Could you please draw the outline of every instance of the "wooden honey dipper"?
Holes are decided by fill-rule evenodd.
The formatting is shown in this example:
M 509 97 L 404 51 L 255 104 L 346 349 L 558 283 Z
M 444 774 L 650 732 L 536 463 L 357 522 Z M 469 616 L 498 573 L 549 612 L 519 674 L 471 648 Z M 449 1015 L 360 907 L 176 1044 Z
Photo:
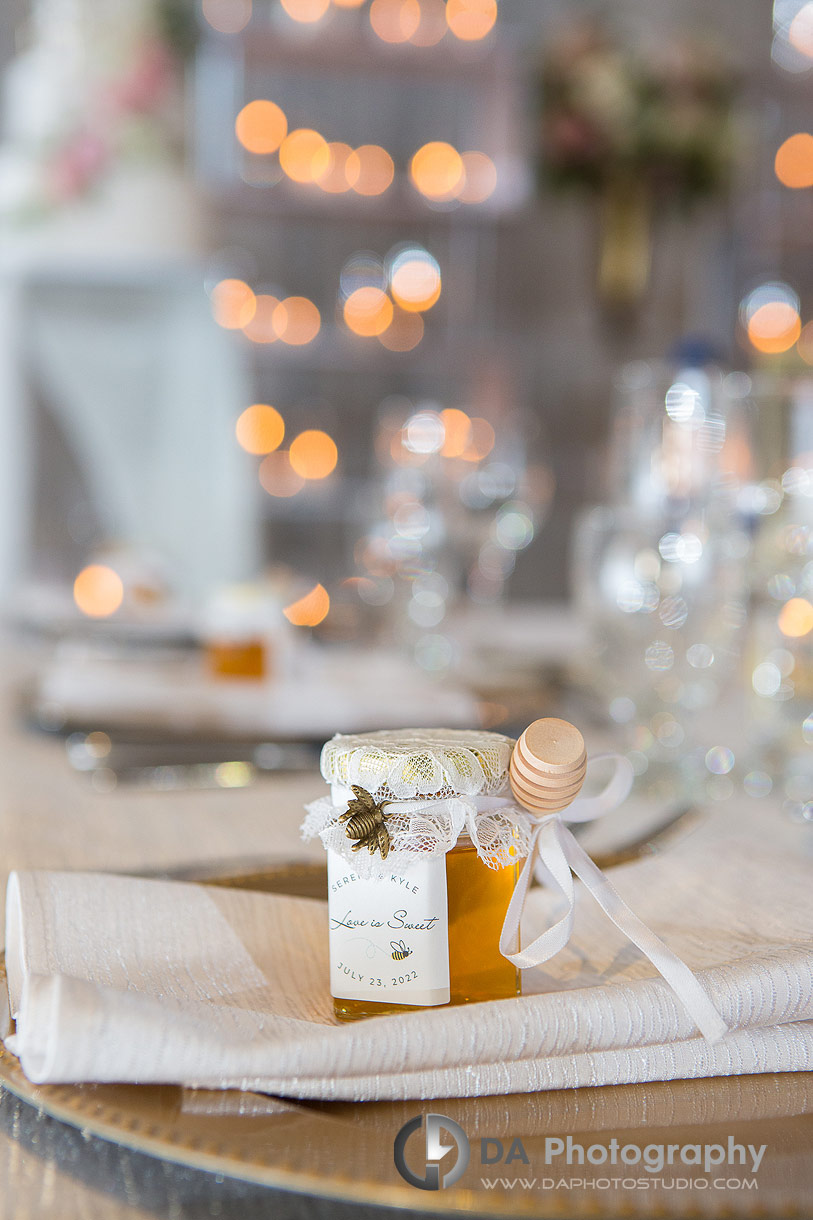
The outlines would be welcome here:
M 517 801 L 532 814 L 543 816 L 559 811 L 569 805 L 578 794 L 584 782 L 587 760 L 584 740 L 579 730 L 569 722 L 555 718 L 545 718 L 536 721 L 526 728 L 517 741 L 510 760 L 509 773 L 510 786 Z

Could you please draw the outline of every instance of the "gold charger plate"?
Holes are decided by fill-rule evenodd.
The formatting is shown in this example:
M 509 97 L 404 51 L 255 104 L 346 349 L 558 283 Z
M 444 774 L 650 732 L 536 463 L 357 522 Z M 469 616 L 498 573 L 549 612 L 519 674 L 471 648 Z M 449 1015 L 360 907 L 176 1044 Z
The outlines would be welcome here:
M 496 1216 L 623 1217 L 651 1213 L 668 1218 L 743 1216 L 777 1218 L 804 1215 L 813 1197 L 813 1073 L 768 1075 L 634 1085 L 473 1099 L 386 1103 L 304 1103 L 257 1094 L 132 1085 L 34 1086 L 23 1075 L 18 1060 L 0 1045 L 0 1085 L 40 1111 L 100 1139 L 183 1166 L 306 1195 L 418 1211 Z M 683 1168 L 673 1175 L 690 1180 L 692 1185 L 661 1189 L 624 1186 L 622 1182 L 655 1177 L 631 1169 L 544 1165 L 545 1137 L 569 1135 L 586 1146 L 618 1140 L 620 1145 L 725 1143 L 730 1134 L 739 1144 L 768 1145 L 753 1188 L 740 1183 L 753 1175 L 738 1167 L 727 1173 L 728 1186 L 701 1185 L 719 1175 Z M 419 1190 L 402 1180 L 393 1163 L 393 1141 L 401 1126 L 419 1114 L 435 1111 L 460 1123 L 470 1140 L 472 1161 L 457 1186 L 437 1191 Z M 319 866 L 291 865 L 218 883 L 305 896 L 322 896 L 325 870 Z M 519 1139 L 530 1164 L 480 1164 L 481 1139 L 501 1140 L 507 1153 L 513 1139 Z M 412 1137 L 409 1160 L 420 1159 L 420 1137 Z M 0 985 L 5 986 L 4 962 L 0 956 Z M 607 1187 L 596 1184 L 608 1178 L 618 1183 Z

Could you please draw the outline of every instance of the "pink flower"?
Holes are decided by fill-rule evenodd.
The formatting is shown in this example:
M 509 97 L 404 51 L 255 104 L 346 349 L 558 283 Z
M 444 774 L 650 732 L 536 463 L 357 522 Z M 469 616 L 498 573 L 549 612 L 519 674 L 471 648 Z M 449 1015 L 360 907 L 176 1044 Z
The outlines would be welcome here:
M 73 135 L 57 152 L 48 170 L 50 190 L 56 201 L 65 202 L 84 193 L 99 175 L 108 158 L 108 150 L 99 137 L 88 131 L 80 130 Z
M 174 60 L 165 45 L 156 40 L 141 43 L 130 67 L 122 78 L 112 83 L 110 87 L 110 99 L 115 109 L 125 113 L 148 113 L 160 107 L 169 92 L 173 78 Z

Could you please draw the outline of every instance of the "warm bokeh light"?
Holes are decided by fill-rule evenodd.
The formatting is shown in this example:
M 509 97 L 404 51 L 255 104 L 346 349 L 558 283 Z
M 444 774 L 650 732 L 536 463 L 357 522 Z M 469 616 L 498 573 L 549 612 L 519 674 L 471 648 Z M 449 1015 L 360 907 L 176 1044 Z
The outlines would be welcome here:
M 436 260 L 425 251 L 418 248 L 412 250 L 405 250 L 393 260 L 390 276 L 390 285 L 393 298 L 400 307 L 409 312 L 422 312 L 431 308 L 439 299 L 441 292 L 441 279 L 440 270 Z
M 455 197 L 463 181 L 464 173 L 463 161 L 459 153 L 448 143 L 437 141 L 422 146 L 413 156 L 410 165 L 410 177 L 417 190 L 428 198 L 438 201 L 450 200 Z
M 390 351 L 399 352 L 407 352 L 412 350 L 420 343 L 424 333 L 424 324 L 420 313 L 409 313 L 397 308 L 393 312 L 392 322 L 384 332 L 378 335 L 379 342 Z
M 259 481 L 264 490 L 270 495 L 277 498 L 289 498 L 295 495 L 305 487 L 305 480 L 292 469 L 288 451 L 279 449 L 267 455 L 260 464 L 258 472 Z
M 293 346 L 302 346 L 312 341 L 320 331 L 321 319 L 319 311 L 315 304 L 306 297 L 288 297 L 278 304 L 273 314 L 273 326 L 280 339 L 286 344 Z
M 366 2 L 366 0 L 333 0 L 334 7 L 345 9 L 353 9 L 362 7 Z
M 465 178 L 464 182 L 458 193 L 458 197 L 461 202 L 472 204 L 483 202 L 493 194 L 497 184 L 497 171 L 493 162 L 486 154 L 476 151 L 465 151 L 462 156 Z
M 305 24 L 312 24 L 318 21 L 323 17 L 329 6 L 330 0 L 281 0 L 282 7 L 293 20 Z
M 350 294 L 344 302 L 343 313 L 345 324 L 357 335 L 367 337 L 380 335 L 390 326 L 393 316 L 393 306 L 389 297 L 379 288 L 368 286 L 358 288 Z
M 289 133 L 280 145 L 279 156 L 280 164 L 283 171 L 291 180 L 301 184 L 314 183 L 319 166 L 327 170 L 325 154 L 326 141 L 316 130 L 304 128 L 299 128 Z
M 277 449 L 282 442 L 285 431 L 284 421 L 281 415 L 273 406 L 266 404 L 253 404 L 241 413 L 235 425 L 235 431 L 238 442 L 245 451 L 253 455 L 266 455 Z
M 283 610 L 285 616 L 294 626 L 314 627 L 320 624 L 326 617 L 330 609 L 330 599 L 328 593 L 321 584 L 317 584 L 309 593 Z
M 446 0 L 446 17 L 449 28 L 458 39 L 465 41 L 476 41 L 485 37 L 492 29 L 497 19 L 497 0 Z
M 394 164 L 392 158 L 385 149 L 377 145 L 362 145 L 348 156 L 345 167 L 347 181 L 356 193 L 366 196 L 373 196 L 381 194 L 387 190 L 394 178 Z
M 260 155 L 272 154 L 279 148 L 287 134 L 288 126 L 287 117 L 278 105 L 268 99 L 256 99 L 244 106 L 235 119 L 235 132 L 238 140 L 247 151 Z
M 460 455 L 465 461 L 479 462 L 490 454 L 494 446 L 496 438 L 494 429 L 487 419 L 475 417 L 470 420 L 471 429 L 469 443 L 466 448 Z
M 202 0 L 202 11 L 204 18 L 212 28 L 220 33 L 231 34 L 239 32 L 246 27 L 252 17 L 252 0 Z
M 787 32 L 787 40 L 793 48 L 808 58 L 813 58 L 813 3 L 805 3 L 793 17 Z
M 813 322 L 808 322 L 802 329 L 797 345 L 797 351 L 803 361 L 809 365 L 813 365 Z
M 335 194 L 343 193 L 349 190 L 351 185 L 348 179 L 347 168 L 348 160 L 353 151 L 349 145 L 339 142 L 330 142 L 318 151 L 314 157 L 312 166 L 314 179 L 325 192 Z
M 267 344 L 275 342 L 279 337 L 275 328 L 274 315 L 279 302 L 278 298 L 268 294 L 258 294 L 255 299 L 256 305 L 254 315 L 249 323 L 242 328 L 245 335 L 253 342 L 260 344 Z
M 813 605 L 804 598 L 794 597 L 785 604 L 779 614 L 778 623 L 780 631 L 789 638 L 799 638 L 805 636 L 813 630 Z
M 76 605 L 86 615 L 96 618 L 107 617 L 115 613 L 122 604 L 124 590 L 121 578 L 113 569 L 105 565 L 93 564 L 84 568 L 77 576 L 74 582 L 73 593 Z
M 241 329 L 250 323 L 256 311 L 256 297 L 249 285 L 239 279 L 224 279 L 215 285 L 211 294 L 211 305 L 215 321 L 222 327 L 228 329 Z
M 337 465 L 338 453 L 336 444 L 328 434 L 320 430 L 310 429 L 299 434 L 291 444 L 289 453 L 290 463 L 294 471 L 303 478 L 309 480 L 320 480 L 330 475 Z
M 461 410 L 454 408 L 448 408 L 441 411 L 440 415 L 445 431 L 445 438 L 440 454 L 445 457 L 458 457 L 463 455 L 469 447 L 472 436 L 472 429 L 470 417 Z
M 420 20 L 417 28 L 408 40 L 414 45 L 421 47 L 428 47 L 433 46 L 440 42 L 446 34 L 448 29 L 446 18 L 446 10 L 444 0 L 419 0 L 420 6 Z
M 429 454 L 425 452 L 419 452 L 408 447 L 406 429 L 402 428 L 395 432 L 390 441 L 390 457 L 395 464 L 403 467 L 418 466 L 428 461 Z
M 748 320 L 747 329 L 749 341 L 758 351 L 768 354 L 775 354 L 787 351 L 797 342 L 801 332 L 801 323 L 798 312 L 791 304 L 785 301 L 770 301 L 758 307 Z
M 797 189 L 813 186 L 813 135 L 806 133 L 797 133 L 785 140 L 776 153 L 775 162 L 775 173 L 780 182 L 787 187 Z
M 369 13 L 370 24 L 378 37 L 387 43 L 398 44 L 409 41 L 420 27 L 421 11 L 418 0 L 373 0 Z

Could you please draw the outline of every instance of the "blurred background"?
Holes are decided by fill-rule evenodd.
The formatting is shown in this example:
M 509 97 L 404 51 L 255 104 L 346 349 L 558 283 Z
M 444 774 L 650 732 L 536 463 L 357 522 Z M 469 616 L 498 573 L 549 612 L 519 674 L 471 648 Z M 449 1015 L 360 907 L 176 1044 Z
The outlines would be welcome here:
M 242 786 L 263 770 L 311 764 L 313 744 L 334 732 L 432 722 L 512 729 L 547 711 L 586 717 L 628 751 L 645 782 L 719 798 L 780 790 L 790 817 L 813 817 L 813 227 L 813 4 L 800 0 L 616 0 L 612 5 L 576 0 L 7 0 L 0 14 L 0 594 L 14 656 L 26 657 L 19 708 L 34 729 L 65 734 L 70 758 L 102 792 L 125 780 Z

